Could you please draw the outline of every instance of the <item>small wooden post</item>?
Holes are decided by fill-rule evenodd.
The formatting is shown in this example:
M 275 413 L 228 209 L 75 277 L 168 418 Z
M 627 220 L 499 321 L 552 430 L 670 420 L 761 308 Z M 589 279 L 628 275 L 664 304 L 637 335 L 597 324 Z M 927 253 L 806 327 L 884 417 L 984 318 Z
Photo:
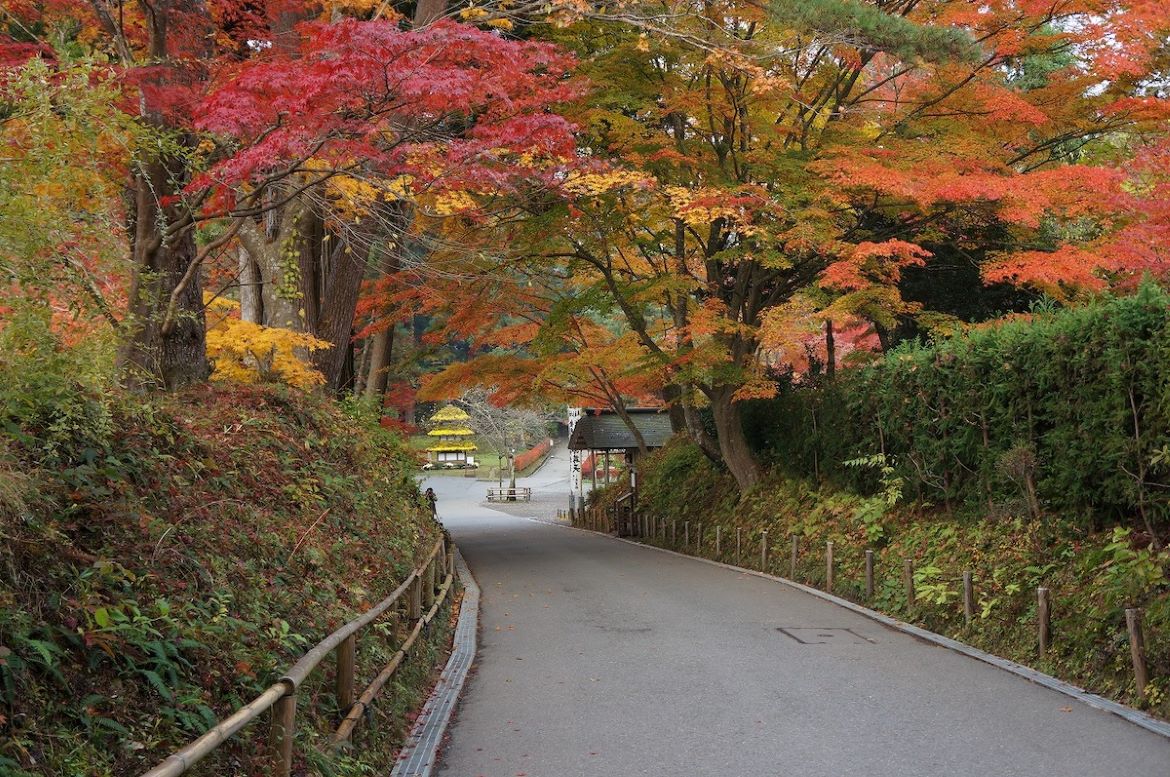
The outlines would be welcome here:
M 689 550 L 690 544 L 689 521 L 684 522 L 684 541 L 683 546 L 685 550 Z
M 761 532 L 761 571 L 767 571 L 768 565 L 768 543 L 767 538 L 768 532 L 765 530 Z
M 741 565 L 742 557 L 742 527 L 737 526 L 736 529 L 735 554 L 735 562 L 736 566 Z
M 915 602 L 914 566 L 912 559 L 907 558 L 904 562 L 904 581 L 906 596 L 907 606 L 910 607 L 914 606 Z
M 1050 641 L 1050 600 L 1049 589 L 1045 587 L 1037 587 L 1037 613 L 1038 645 L 1040 657 L 1044 657 L 1048 649 Z
M 873 601 L 874 595 L 874 551 L 868 549 L 866 552 L 866 600 Z
M 291 772 L 293 749 L 295 735 L 296 695 L 294 691 L 277 700 L 272 709 L 272 716 L 269 737 L 269 742 L 274 761 L 272 774 L 276 777 L 289 777 Z
M 1131 651 L 1131 657 L 1135 678 L 1135 685 L 1137 697 L 1140 701 L 1145 701 L 1148 679 L 1142 622 L 1143 611 L 1139 608 L 1126 608 L 1125 613 Z
M 703 525 L 700 521 L 697 525 L 695 548 L 696 554 L 701 554 L 702 550 L 703 534 Z
M 721 526 L 716 526 L 715 543 L 715 553 L 717 557 L 721 557 Z
M 677 545 L 677 521 L 671 521 L 671 542 L 672 546 Z
M 832 593 L 834 586 L 834 562 L 833 549 L 834 545 L 832 541 L 827 541 L 826 546 L 826 591 Z
M 409 588 L 409 607 L 408 614 L 412 623 L 420 618 L 422 613 L 422 590 L 423 584 L 421 576 L 416 576 Z
M 799 536 L 793 533 L 790 537 L 790 579 L 796 580 L 799 542 Z
M 423 604 L 424 608 L 429 609 L 434 604 L 435 598 L 435 564 L 433 559 L 427 566 L 424 575 L 423 592 Z
M 970 570 L 963 571 L 963 602 L 965 623 L 969 625 L 974 617 L 974 605 L 973 576 Z
M 351 634 L 342 641 L 335 650 L 336 660 L 336 678 L 335 686 L 338 710 L 343 717 L 353 704 L 354 684 L 354 673 L 356 646 L 356 635 Z

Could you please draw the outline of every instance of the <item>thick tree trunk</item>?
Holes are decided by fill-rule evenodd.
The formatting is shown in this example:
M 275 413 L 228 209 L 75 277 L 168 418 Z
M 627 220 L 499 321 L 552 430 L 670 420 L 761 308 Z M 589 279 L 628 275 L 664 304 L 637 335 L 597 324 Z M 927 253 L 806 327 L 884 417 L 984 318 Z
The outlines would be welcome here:
M 271 229 L 247 220 L 241 227 L 238 236 L 256 269 L 258 286 L 256 287 L 263 316 L 258 322 L 266 326 L 283 328 L 295 331 L 304 331 L 304 320 L 301 314 L 298 285 L 295 281 L 296 263 L 292 258 L 285 256 L 285 249 L 293 235 L 300 209 L 299 203 L 293 202 L 285 206 L 282 213 L 272 214 L 274 221 L 279 222 L 279 227 Z
M 391 325 L 384 330 L 375 334 L 371 340 L 368 378 L 365 387 L 365 398 L 380 402 L 385 393 L 388 382 L 389 368 L 393 357 L 394 334 L 395 326 Z
M 671 422 L 672 432 L 676 434 L 685 433 L 687 429 L 685 413 L 681 401 L 681 392 L 678 386 L 674 384 L 665 385 L 660 393 L 663 402 L 667 406 Z
M 738 404 L 733 398 L 735 387 L 718 387 L 712 392 L 711 403 L 717 433 L 720 455 L 724 464 L 735 478 L 741 492 L 746 492 L 762 478 L 762 468 L 751 451 L 744 433 Z
M 693 388 L 685 384 L 681 389 L 681 401 L 686 428 L 689 435 L 708 459 L 717 464 L 724 464 L 718 444 L 707 432 L 702 418 L 693 401 Z
M 241 309 L 241 320 L 257 324 L 264 324 L 265 319 L 262 292 L 262 278 L 259 265 L 245 248 L 239 247 L 238 254 L 239 277 L 238 278 Z
M 346 241 L 328 233 L 319 214 L 307 210 L 300 216 L 296 237 L 296 249 L 299 261 L 301 301 L 306 331 L 331 345 L 311 353 L 312 364 L 324 375 L 328 389 L 336 394 L 352 383 L 352 337 L 356 305 L 366 268 L 365 259 L 358 256 Z
M 169 167 L 165 159 L 144 163 L 134 178 L 134 209 L 131 225 L 131 241 L 134 271 L 129 300 L 129 336 L 120 350 L 118 362 L 126 383 L 132 386 L 174 389 L 206 380 L 211 371 L 206 352 L 204 313 L 201 281 L 197 274 L 179 296 L 172 327 L 164 334 L 163 325 L 170 296 L 197 256 L 193 229 L 182 230 L 169 238 L 165 234 L 166 227 L 178 222 L 182 215 L 176 206 L 159 207 L 159 203 L 177 199 L 176 194 L 182 183 L 182 166 L 177 162 Z

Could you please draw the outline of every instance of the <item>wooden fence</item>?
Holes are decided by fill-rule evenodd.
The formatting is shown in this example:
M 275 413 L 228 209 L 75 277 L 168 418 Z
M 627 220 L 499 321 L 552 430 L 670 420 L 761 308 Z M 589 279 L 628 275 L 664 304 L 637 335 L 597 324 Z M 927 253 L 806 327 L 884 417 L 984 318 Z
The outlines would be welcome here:
M 527 502 L 531 501 L 532 491 L 530 487 L 489 487 L 486 499 L 490 502 L 511 502 L 520 501 Z
M 333 632 L 305 654 L 272 686 L 201 736 L 145 773 L 142 777 L 175 777 L 184 773 L 268 710 L 272 709 L 268 737 L 272 760 L 271 775 L 286 777 L 290 774 L 293 758 L 298 689 L 331 652 L 335 655 L 336 675 L 335 691 L 337 706 L 343 715 L 332 739 L 335 745 L 348 741 L 365 712 L 404 660 L 422 632 L 433 620 L 453 585 L 454 563 L 454 546 L 445 538 L 437 541 L 420 567 L 414 570 L 396 590 L 362 615 Z M 389 662 L 358 697 L 354 698 L 355 666 L 357 638 L 361 631 L 401 602 L 414 626 Z
M 734 565 L 770 573 L 776 571 L 778 562 L 766 530 L 750 533 L 737 525 L 725 533 L 722 526 L 706 527 L 700 522 L 660 520 L 653 516 L 637 513 L 629 523 L 633 530 L 630 536 L 684 553 L 731 561 Z M 1129 608 L 1125 610 L 1127 638 L 1129 643 L 1137 699 L 1145 701 L 1149 680 L 1141 608 Z M 615 532 L 615 528 L 624 528 L 617 509 L 604 510 L 597 506 L 582 511 L 570 511 L 572 526 L 625 536 L 625 532 Z M 1051 595 L 1048 588 L 1041 587 L 1036 590 L 1036 644 L 1038 657 L 1043 658 L 1050 649 L 1052 638 L 1052 614 Z M 901 580 L 902 595 L 907 608 L 915 607 L 919 598 L 913 558 L 902 559 Z M 974 617 L 975 603 L 975 579 L 972 570 L 963 570 L 962 575 L 962 603 L 965 622 L 969 624 Z M 864 551 L 863 600 L 871 605 L 875 600 L 875 552 L 868 549 Z M 789 535 L 786 577 L 798 580 L 798 561 L 810 551 L 802 547 L 799 535 Z M 837 565 L 834 558 L 834 542 L 825 542 L 823 557 L 825 568 L 823 590 L 833 594 Z

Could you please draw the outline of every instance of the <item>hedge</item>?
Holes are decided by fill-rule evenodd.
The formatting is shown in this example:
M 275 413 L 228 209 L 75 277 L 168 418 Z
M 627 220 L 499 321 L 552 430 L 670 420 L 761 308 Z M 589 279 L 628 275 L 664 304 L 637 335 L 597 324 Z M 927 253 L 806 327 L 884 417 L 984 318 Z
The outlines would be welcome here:
M 901 488 L 905 497 L 946 505 L 978 503 L 994 511 L 1002 506 L 1024 507 L 1037 516 L 1056 512 L 1094 523 L 1143 518 L 1147 530 L 1167 521 L 1170 487 L 1170 295 L 1154 285 L 1144 285 L 1135 296 L 1103 299 L 1087 307 L 1048 313 L 975 330 L 933 343 L 903 345 L 870 367 L 839 371 L 835 380 L 802 385 L 783 381 L 777 398 L 744 403 L 744 427 L 755 450 L 790 476 L 808 477 L 864 492 Z

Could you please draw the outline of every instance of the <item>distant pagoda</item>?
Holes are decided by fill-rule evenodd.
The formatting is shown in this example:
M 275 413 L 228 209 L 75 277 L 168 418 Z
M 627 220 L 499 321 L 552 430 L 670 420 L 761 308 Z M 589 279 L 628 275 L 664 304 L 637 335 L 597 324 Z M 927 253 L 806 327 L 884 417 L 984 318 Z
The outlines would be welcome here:
M 477 450 L 477 445 L 469 439 L 476 433 L 468 424 L 470 417 L 466 412 L 453 405 L 446 405 L 430 418 L 428 424 L 431 428 L 427 435 L 434 441 L 427 449 L 428 459 L 437 466 L 461 467 L 474 466 L 474 459 L 470 454 Z

